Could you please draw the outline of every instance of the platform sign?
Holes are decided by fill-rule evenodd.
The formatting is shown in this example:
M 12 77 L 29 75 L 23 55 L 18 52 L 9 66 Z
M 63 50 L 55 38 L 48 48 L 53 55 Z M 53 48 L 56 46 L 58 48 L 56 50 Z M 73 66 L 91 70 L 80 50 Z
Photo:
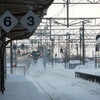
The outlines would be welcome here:
M 11 31 L 15 26 L 18 22 L 18 20 L 7 10 L 0 18 L 0 25 L 7 33 Z
M 41 20 L 40 19 L 34 12 L 30 10 L 20 21 L 20 22 L 24 27 L 28 29 L 29 32 L 31 32 L 35 29 L 36 29 L 39 24 Z

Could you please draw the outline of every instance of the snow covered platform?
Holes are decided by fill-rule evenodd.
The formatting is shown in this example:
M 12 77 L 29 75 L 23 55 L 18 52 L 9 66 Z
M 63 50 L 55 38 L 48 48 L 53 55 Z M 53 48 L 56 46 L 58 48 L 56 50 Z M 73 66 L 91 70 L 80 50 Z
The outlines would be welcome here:
M 6 90 L 5 89 L 4 95 L 0 93 L 0 100 L 44 100 L 44 98 L 43 97 L 34 85 L 34 84 L 26 79 L 25 78 L 24 76 L 18 75 L 8 75 L 7 78 L 5 86 Z

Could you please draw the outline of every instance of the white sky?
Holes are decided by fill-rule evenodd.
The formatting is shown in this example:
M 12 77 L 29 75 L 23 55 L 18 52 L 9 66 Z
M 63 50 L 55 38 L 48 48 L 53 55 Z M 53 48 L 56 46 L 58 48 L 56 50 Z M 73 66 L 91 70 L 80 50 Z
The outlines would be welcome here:
M 81 5 L 76 4 L 78 5 L 70 5 L 69 11 L 70 9 L 69 16 L 70 17 L 100 17 L 100 5 L 98 4 L 94 5 L 86 4 L 88 5 L 79 4 Z M 66 6 L 64 7 L 65 6 L 60 4 L 60 5 L 55 4 L 57 5 L 51 5 L 48 10 L 47 13 L 48 14 L 44 17 L 66 17 Z M 93 46 L 93 49 L 89 48 L 91 50 L 88 55 L 91 56 L 92 56 L 92 50 L 93 52 L 95 48 Z M 63 1 L 61 0 L 55 0 L 55 1 L 59 2 L 57 1 Z M 60 34 L 63 33 L 61 30 Z M 56 33 L 59 31 L 54 32 Z M 66 33 L 66 31 L 63 32 Z M 95 37 L 94 38 L 95 40 Z
M 100 17 L 100 12 L 99 14 L 100 10 L 98 9 L 100 9 L 100 5 L 98 4 L 94 5 L 86 4 L 87 5 L 83 4 L 81 4 L 71 5 L 70 3 L 69 12 L 70 17 Z M 48 10 L 47 15 L 48 17 L 52 17 L 60 11 L 64 6 L 60 4 L 61 5 L 55 4 L 57 5 L 51 5 Z M 66 17 L 66 11 L 65 12 L 62 13 L 62 11 L 60 16 L 64 17 L 65 15 Z M 65 5 L 65 11 L 66 9 L 66 7 Z M 58 0 L 54 0 L 57 1 L 58 3 Z
M 70 5 L 69 10 L 69 19 L 70 17 L 75 18 L 76 17 L 80 18 L 83 17 L 81 18 L 88 17 L 86 18 L 96 17 L 100 17 L 100 5 L 98 4 L 94 4 L 96 5 L 92 4 L 91 5 L 89 4 L 84 5 L 86 4 L 77 4 L 75 5 Z M 44 17 L 53 17 L 51 18 L 56 17 L 60 17 L 58 18 L 62 17 L 65 17 L 65 19 L 67 14 L 66 13 L 66 5 L 64 8 L 64 5 L 59 4 L 61 5 L 55 4 L 53 5 L 51 5 L 48 10 L 47 13 L 48 14 Z M 92 56 L 92 53 L 95 49 L 95 47 L 91 48 L 93 49 L 89 48 L 88 49 L 92 51 L 88 52 L 87 52 L 89 56 Z M 55 0 L 56 2 L 60 1 L 64 1 L 62 0 Z M 60 35 L 62 32 L 61 30 Z M 93 37 L 94 39 L 96 38 L 94 37 Z M 56 33 L 59 31 L 55 32 Z M 60 22 L 59 20 L 58 22 Z

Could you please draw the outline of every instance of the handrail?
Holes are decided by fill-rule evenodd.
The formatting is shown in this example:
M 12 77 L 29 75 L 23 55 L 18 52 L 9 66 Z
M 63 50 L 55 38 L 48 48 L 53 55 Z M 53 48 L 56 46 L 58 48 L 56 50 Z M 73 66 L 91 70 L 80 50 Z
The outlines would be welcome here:
M 17 67 L 13 67 L 15 69 L 19 68 L 23 68 L 23 73 L 25 77 L 26 72 L 25 71 L 25 66 L 15 66 Z M 5 67 L 7 68 L 11 68 L 11 67 Z M 15 71 L 14 75 L 16 73 Z

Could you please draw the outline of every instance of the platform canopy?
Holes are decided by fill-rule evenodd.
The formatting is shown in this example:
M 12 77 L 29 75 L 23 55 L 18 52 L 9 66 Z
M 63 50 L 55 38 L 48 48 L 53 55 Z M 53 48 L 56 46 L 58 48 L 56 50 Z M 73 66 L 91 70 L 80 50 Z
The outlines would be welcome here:
M 4 35 L 5 33 L 5 37 L 7 37 L 13 40 L 15 39 L 19 39 L 17 38 L 21 39 L 28 38 L 33 34 L 36 29 L 35 29 L 31 32 L 30 32 L 19 22 L 23 17 L 24 16 L 25 16 L 27 12 L 31 10 L 32 11 L 41 19 L 42 19 L 44 15 L 45 15 L 48 8 L 53 2 L 55 0 L 0 0 L 0 18 L 6 11 L 10 11 L 10 12 L 18 21 L 18 22 L 11 31 L 10 30 L 7 34 L 5 30 L 1 28 L 1 34 Z

